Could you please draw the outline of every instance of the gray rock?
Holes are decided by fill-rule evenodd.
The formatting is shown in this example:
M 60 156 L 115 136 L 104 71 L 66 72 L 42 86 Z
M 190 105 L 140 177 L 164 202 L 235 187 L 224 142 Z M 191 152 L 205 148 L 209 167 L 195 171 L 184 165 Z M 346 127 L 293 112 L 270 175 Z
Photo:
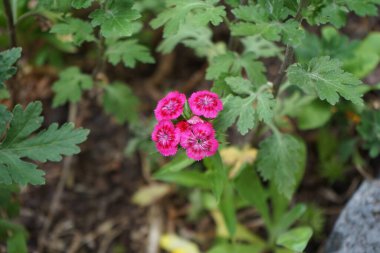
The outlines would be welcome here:
M 343 210 L 335 225 L 326 245 L 325 252 L 328 253 L 380 253 L 380 180 L 375 180 L 371 181 L 367 181 L 363 183 Z

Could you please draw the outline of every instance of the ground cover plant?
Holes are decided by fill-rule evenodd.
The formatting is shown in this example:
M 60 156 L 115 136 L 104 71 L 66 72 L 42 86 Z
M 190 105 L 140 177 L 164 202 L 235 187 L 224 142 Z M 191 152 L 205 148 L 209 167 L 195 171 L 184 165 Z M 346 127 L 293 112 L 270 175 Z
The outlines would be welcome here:
M 380 71 L 379 1 L 281 0 L 138 0 L 3 0 L 0 13 L 0 252 L 161 252 L 208 253 L 320 252 L 342 207 L 362 181 L 376 176 L 380 151 Z

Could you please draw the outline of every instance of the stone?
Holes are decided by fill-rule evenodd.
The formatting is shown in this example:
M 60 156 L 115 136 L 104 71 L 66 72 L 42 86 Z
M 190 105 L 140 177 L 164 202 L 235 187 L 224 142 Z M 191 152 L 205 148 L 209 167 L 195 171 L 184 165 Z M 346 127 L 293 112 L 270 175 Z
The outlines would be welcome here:
M 326 253 L 380 253 L 380 180 L 364 181 L 361 186 L 353 196 L 341 213 L 327 242 L 325 250 Z

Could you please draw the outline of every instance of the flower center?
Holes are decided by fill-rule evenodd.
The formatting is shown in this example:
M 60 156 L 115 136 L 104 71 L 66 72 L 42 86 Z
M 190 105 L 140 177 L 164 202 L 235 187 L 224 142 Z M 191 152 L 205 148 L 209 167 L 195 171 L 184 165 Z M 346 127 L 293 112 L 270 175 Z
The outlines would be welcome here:
M 164 129 L 160 130 L 157 134 L 158 142 L 165 146 L 169 144 L 173 139 L 173 137 L 169 132 Z
M 215 103 L 214 98 L 206 95 L 204 96 L 199 98 L 197 102 L 197 105 L 200 107 L 206 108 L 213 107 Z
M 161 108 L 163 109 L 161 110 L 168 111 L 172 111 L 178 106 L 178 102 L 176 101 L 171 100 Z

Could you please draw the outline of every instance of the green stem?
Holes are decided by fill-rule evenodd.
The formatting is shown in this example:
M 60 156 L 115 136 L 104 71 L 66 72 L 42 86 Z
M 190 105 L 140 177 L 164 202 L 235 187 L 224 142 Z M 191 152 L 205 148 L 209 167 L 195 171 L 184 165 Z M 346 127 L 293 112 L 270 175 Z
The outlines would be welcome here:
M 274 82 L 273 89 L 274 98 L 275 97 L 277 97 L 281 85 L 284 78 L 285 77 L 287 68 L 293 63 L 294 57 L 294 49 L 288 44 L 286 47 L 284 60 L 281 66 L 277 77 Z M 298 23 L 302 21 L 302 11 L 307 4 L 307 0 L 301 0 L 296 14 L 295 19 Z
M 4 10 L 6 18 L 7 18 L 8 30 L 10 42 L 10 46 L 12 47 L 16 47 L 17 46 L 16 29 L 14 21 L 13 13 L 11 4 L 10 0 L 3 0 Z
M 33 11 L 29 11 L 20 16 L 16 21 L 16 24 L 18 24 L 22 21 L 28 18 L 29 17 L 33 16 L 37 16 L 42 15 L 41 11 L 39 10 L 31 10 Z

